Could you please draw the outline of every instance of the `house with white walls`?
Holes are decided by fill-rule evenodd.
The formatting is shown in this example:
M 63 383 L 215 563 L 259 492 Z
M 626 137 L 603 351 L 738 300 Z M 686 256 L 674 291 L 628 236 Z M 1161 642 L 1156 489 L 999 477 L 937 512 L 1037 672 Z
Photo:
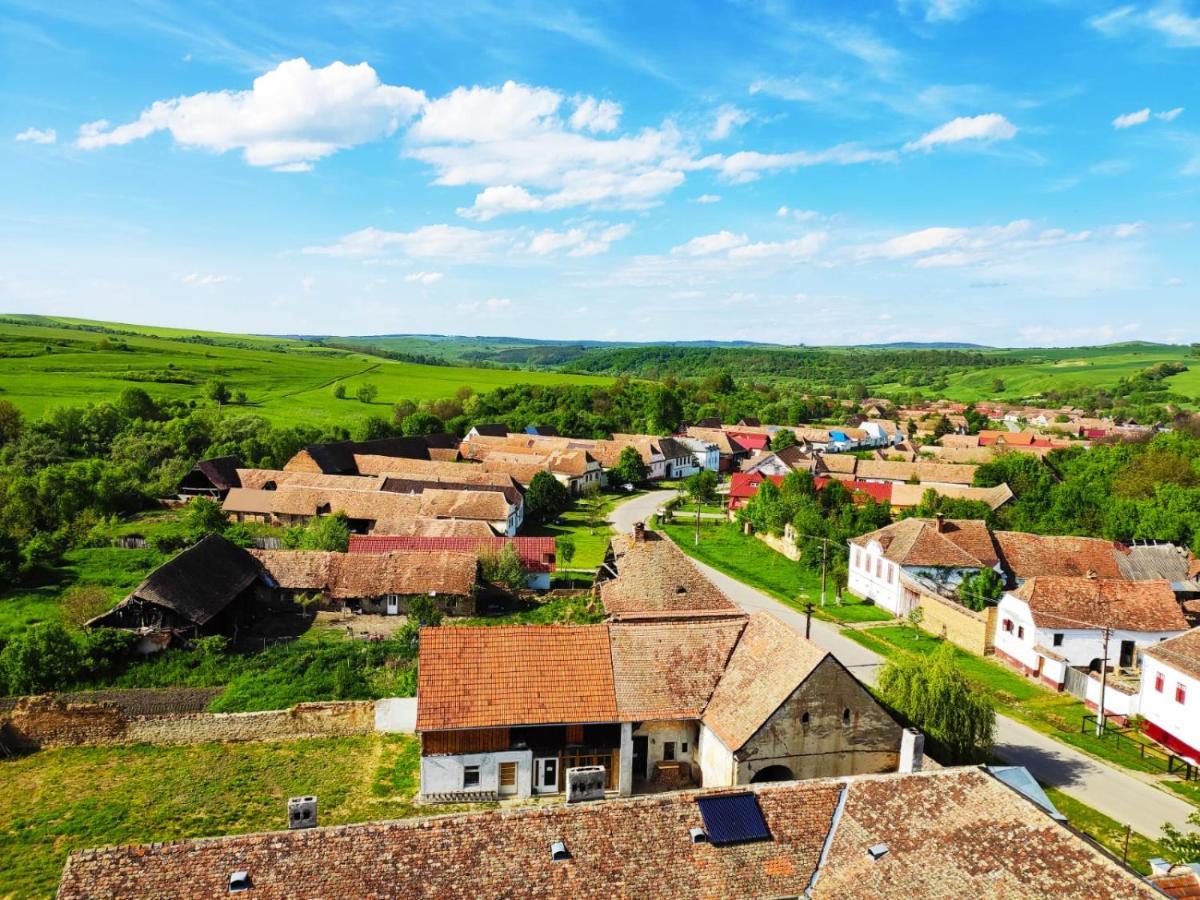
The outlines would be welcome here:
M 850 540 L 848 589 L 855 595 L 873 601 L 881 607 L 899 616 L 906 615 L 918 602 L 920 588 L 939 593 L 952 593 L 964 578 L 990 568 L 1000 572 L 1000 562 L 986 523 L 980 520 L 951 520 L 940 517 L 934 519 L 908 518 Z
M 1143 718 L 1142 731 L 1171 751 L 1200 764 L 1200 628 L 1195 628 L 1183 634 L 1146 648 L 1143 657 L 1139 713 Z
M 688 436 L 676 435 L 673 439 L 688 450 L 692 455 L 698 469 L 704 469 L 715 472 L 720 471 L 721 452 L 717 444 L 710 441 Z
M 1145 649 L 1186 631 L 1188 626 L 1169 581 L 1128 581 L 1112 578 L 1037 576 L 1026 579 L 1018 588 L 1003 595 L 998 604 L 994 639 L 995 655 L 1013 667 L 1059 691 L 1066 685 L 1069 668 L 1085 672 L 1118 671 L 1135 678 Z M 1112 706 L 1123 701 L 1119 688 L 1106 706 L 1117 714 L 1128 715 L 1132 701 L 1124 701 L 1120 710 Z M 1104 637 L 1106 627 L 1109 631 L 1108 656 L 1105 660 Z
M 464 802 L 564 793 L 573 769 L 592 766 L 607 793 L 622 794 L 698 785 L 719 786 L 897 770 L 903 729 L 839 661 L 766 612 L 748 616 L 625 622 L 580 626 L 442 627 L 420 629 L 416 730 L 421 740 L 421 796 L 430 801 Z

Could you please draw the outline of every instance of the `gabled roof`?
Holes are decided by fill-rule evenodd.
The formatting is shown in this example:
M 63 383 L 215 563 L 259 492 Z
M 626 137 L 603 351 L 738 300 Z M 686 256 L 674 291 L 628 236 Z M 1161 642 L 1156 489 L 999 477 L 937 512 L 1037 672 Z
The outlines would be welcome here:
M 940 532 L 937 520 L 918 518 L 907 518 L 875 531 L 851 539 L 851 543 L 864 547 L 876 540 L 882 547 L 885 558 L 902 566 L 952 568 L 993 568 L 999 560 L 986 523 L 980 520 L 944 520 Z
M 499 553 L 505 545 L 511 543 L 516 550 L 524 569 L 531 572 L 551 572 L 555 571 L 556 543 L 554 537 L 513 537 L 489 536 L 483 537 L 429 536 L 411 535 L 405 536 L 351 535 L 348 552 L 352 554 L 375 554 L 393 551 L 418 551 L 427 552 L 450 551 L 476 553 Z
M 393 594 L 408 596 L 431 594 L 468 597 L 476 586 L 479 558 L 474 552 L 428 551 L 396 551 L 375 555 L 312 551 L 255 550 L 250 552 L 275 582 L 284 589 L 322 592 L 335 599 L 361 599 Z
M 134 601 L 138 601 L 169 609 L 181 618 L 200 627 L 219 614 L 236 598 L 260 577 L 258 565 L 248 552 L 216 534 L 210 534 L 156 569 L 116 608 L 91 621 L 98 624 L 109 615 Z
M 283 467 L 288 470 L 306 467 L 298 461 L 305 454 L 325 474 L 357 474 L 355 455 L 372 455 L 429 460 L 433 448 L 449 451 L 456 457 L 459 439 L 453 435 L 441 433 L 417 436 L 384 438 L 366 441 L 343 441 L 308 445 Z
M 192 469 L 202 474 L 216 488 L 222 490 L 240 486 L 238 475 L 238 470 L 243 464 L 237 455 L 229 455 L 225 456 L 199 460 Z
M 618 535 L 612 539 L 607 564 L 616 570 L 616 577 L 600 584 L 600 598 L 610 619 L 617 621 L 690 618 L 698 616 L 742 616 L 742 612 L 672 541 L 652 532 L 646 532 L 643 540 L 637 540 L 631 535 Z
M 383 535 L 390 536 L 413 535 L 453 537 L 492 537 L 496 534 L 486 521 L 461 519 L 439 519 L 419 516 L 414 518 L 395 520 L 386 520 L 378 521 L 372 535 Z
M 1123 552 L 1116 552 L 1116 560 L 1123 576 L 1130 580 L 1149 580 L 1164 579 L 1173 583 L 1189 581 L 1194 561 L 1187 549 L 1168 543 L 1147 545 L 1135 545 L 1124 548 Z
M 1124 577 L 1117 560 L 1118 545 L 1102 539 L 1071 536 L 1047 536 L 1020 532 L 996 531 L 994 537 L 1006 569 L 1018 580 L 1039 576 L 1083 577 L 1092 574 L 1099 578 L 1110 579 Z
M 494 424 L 477 424 L 471 429 L 479 435 L 494 437 L 505 437 L 509 433 L 507 428 L 504 424 L 496 423 Z
M 1037 626 L 1043 628 L 1079 629 L 1111 627 L 1115 629 L 1147 633 L 1185 631 L 1188 627 L 1170 584 L 1166 581 L 1146 581 L 1134 582 L 1117 579 L 1040 576 L 1027 579 L 1013 594 L 1026 603 Z
M 750 786 L 771 839 L 723 847 L 689 840 L 689 829 L 705 826 L 697 798 L 728 795 L 728 789 L 669 793 L 595 803 L 559 804 L 475 813 L 75 851 L 68 857 L 58 895 L 61 900 L 226 896 L 231 872 L 246 870 L 253 884 L 252 897 L 276 900 L 303 892 L 333 900 L 364 897 L 525 898 L 571 897 L 580 899 L 798 897 L 892 900 L 899 898 L 1161 898 L 1150 885 L 1046 814 L 1023 796 L 976 767 Z M 563 840 L 571 858 L 553 861 L 549 846 Z M 867 850 L 882 842 L 888 851 L 876 860 Z
M 237 472 L 241 488 L 253 490 L 276 489 L 282 486 L 328 488 L 343 490 L 379 491 L 382 487 L 385 480 L 381 477 L 373 477 L 342 475 L 331 475 L 302 471 L 272 470 L 239 468 Z
M 1144 653 L 1178 670 L 1200 680 L 1200 626 L 1182 634 L 1160 642 L 1152 644 L 1144 648 Z
M 898 508 L 906 508 L 920 505 L 926 491 L 933 490 L 941 497 L 976 501 L 986 503 L 993 511 L 1013 499 L 1013 494 L 1007 483 L 987 488 L 952 485 L 933 486 L 922 484 L 892 483 L 890 496 L 892 505 Z
M 417 732 L 522 725 L 616 722 L 618 717 L 608 625 L 584 626 L 544 626 L 438 627 L 421 629 L 418 668 L 418 699 Z
M 657 624 L 642 623 L 628 624 L 614 623 L 609 627 L 619 718 L 624 721 L 699 719 L 711 696 L 745 624 L 744 618 Z
M 790 627 L 772 616 L 759 612 L 751 615 L 705 710 L 702 720 L 731 752 L 736 752 L 749 740 L 828 655 L 827 651 L 807 640 Z

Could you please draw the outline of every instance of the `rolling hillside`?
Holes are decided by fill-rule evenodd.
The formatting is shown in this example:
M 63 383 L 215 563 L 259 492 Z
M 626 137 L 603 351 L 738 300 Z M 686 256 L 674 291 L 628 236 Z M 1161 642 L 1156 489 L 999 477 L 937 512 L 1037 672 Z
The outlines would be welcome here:
M 0 316 L 0 395 L 35 419 L 50 407 L 111 399 L 127 386 L 139 385 L 155 396 L 201 400 L 205 382 L 216 377 L 225 380 L 231 389 L 245 391 L 248 403 L 239 410 L 260 414 L 280 424 L 331 421 L 349 425 L 372 414 L 390 416 L 391 404 L 401 399 L 422 400 L 453 396 L 465 384 L 480 392 L 512 384 L 605 384 L 612 379 L 545 371 L 536 372 L 413 364 L 327 347 L 296 339 L 225 334 L 40 317 Z M 364 381 L 380 389 L 374 404 L 334 398 L 332 387 L 344 383 L 349 399 Z

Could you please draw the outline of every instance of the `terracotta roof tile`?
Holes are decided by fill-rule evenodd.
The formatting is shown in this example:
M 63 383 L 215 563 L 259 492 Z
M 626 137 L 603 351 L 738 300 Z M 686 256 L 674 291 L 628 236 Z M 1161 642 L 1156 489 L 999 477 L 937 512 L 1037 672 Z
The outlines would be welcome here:
M 996 531 L 994 537 L 1006 568 L 1019 580 L 1037 576 L 1085 576 L 1091 573 L 1100 578 L 1120 578 L 1124 576 L 1116 558 L 1117 545 L 1110 541 L 1086 537 L 1037 535 L 1020 532 Z
M 646 532 L 644 541 L 635 541 L 631 535 L 620 535 L 612 539 L 610 551 L 618 576 L 600 584 L 600 597 L 607 614 L 614 621 L 651 618 L 687 616 L 699 613 L 741 616 L 741 611 L 716 585 L 712 583 L 674 543 L 652 532 Z
M 739 750 L 825 658 L 829 654 L 781 621 L 766 613 L 754 613 L 750 617 L 704 712 L 703 721 L 731 752 Z
M 425 731 L 513 725 L 614 722 L 618 719 L 608 625 L 586 626 L 425 627 L 420 633 L 417 731 Z
M 1110 626 L 1117 629 L 1139 632 L 1156 633 L 1187 630 L 1187 625 L 1170 583 L 1166 581 L 1132 581 L 1079 577 L 1038 576 L 1028 579 L 1013 594 L 1026 602 L 1037 625 L 1046 628 L 1070 628 Z
M 454 551 L 478 554 L 489 553 L 499 553 L 509 542 L 514 546 L 527 572 L 555 572 L 556 545 L 554 537 L 519 537 L 509 538 L 497 536 L 477 537 L 402 535 L 398 536 L 376 535 L 364 536 L 352 534 L 347 552 L 375 554 L 398 550 L 431 552 L 438 551 Z
M 290 590 L 318 590 L 335 599 L 361 599 L 393 594 L 408 596 L 436 592 L 443 595 L 468 596 L 474 591 L 477 582 L 478 558 L 474 552 L 423 551 L 398 551 L 372 555 L 309 551 L 269 550 L 252 550 L 251 554 L 281 587 Z
M 1144 647 L 1144 653 L 1171 666 L 1181 672 L 1200 680 L 1200 626 L 1178 636 Z
M 612 624 L 610 632 L 618 711 L 622 721 L 699 719 L 710 698 L 744 626 L 744 620 L 723 620 L 714 622 L 677 622 L 666 624 Z
M 870 533 L 853 538 L 851 542 L 865 547 L 873 539 L 881 544 L 886 558 L 903 566 L 927 566 L 951 568 L 992 568 L 999 560 L 986 523 L 980 520 L 945 520 L 943 530 L 939 533 L 937 522 L 931 519 L 907 518 Z

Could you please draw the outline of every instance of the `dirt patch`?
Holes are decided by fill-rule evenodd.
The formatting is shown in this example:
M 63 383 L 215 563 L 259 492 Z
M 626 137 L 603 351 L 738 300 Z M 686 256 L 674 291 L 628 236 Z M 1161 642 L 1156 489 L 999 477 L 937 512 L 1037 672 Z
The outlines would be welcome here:
M 409 618 L 403 615 L 387 616 L 341 612 L 318 611 L 312 625 L 313 629 L 340 631 L 353 638 L 366 640 L 373 639 L 385 639 L 391 637 L 407 624 Z

